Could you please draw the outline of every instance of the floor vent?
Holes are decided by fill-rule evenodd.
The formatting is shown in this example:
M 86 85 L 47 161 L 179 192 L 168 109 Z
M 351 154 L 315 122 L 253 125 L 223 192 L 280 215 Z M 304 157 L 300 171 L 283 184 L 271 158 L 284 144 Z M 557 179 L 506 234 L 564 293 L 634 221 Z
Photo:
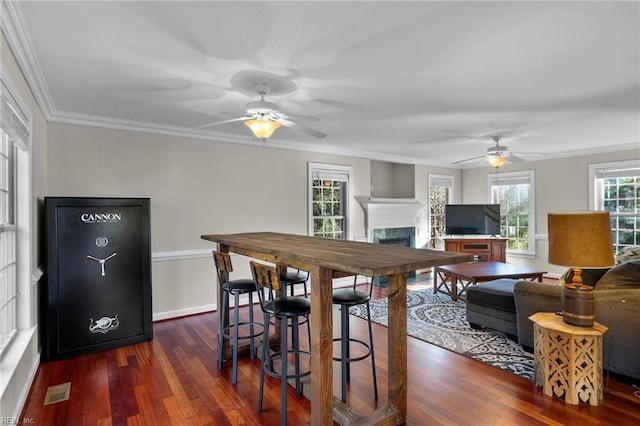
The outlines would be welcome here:
M 44 405 L 52 404 L 68 400 L 70 395 L 71 382 L 67 382 L 59 385 L 51 386 L 48 388 L 45 396 Z

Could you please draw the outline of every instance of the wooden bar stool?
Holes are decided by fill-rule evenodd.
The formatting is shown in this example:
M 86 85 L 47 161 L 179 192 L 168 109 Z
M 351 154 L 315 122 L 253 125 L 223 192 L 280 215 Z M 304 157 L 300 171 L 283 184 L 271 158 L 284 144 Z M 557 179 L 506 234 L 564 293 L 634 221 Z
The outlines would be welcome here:
M 221 252 L 213 251 L 213 255 L 219 284 L 221 288 L 222 299 L 220 307 L 221 311 L 218 339 L 218 370 L 222 369 L 224 339 L 232 341 L 232 383 L 237 384 L 237 365 L 239 340 L 249 340 L 250 348 L 250 356 L 253 361 L 255 354 L 255 338 L 263 335 L 264 325 L 254 321 L 253 308 L 253 293 L 257 291 L 255 281 L 251 279 L 242 279 L 230 280 L 230 274 L 233 270 L 230 254 Z M 244 294 L 248 295 L 249 311 L 249 321 L 239 322 L 239 297 Z M 232 294 L 234 299 L 233 323 L 227 323 L 230 297 Z M 249 334 L 240 335 L 240 327 L 249 325 Z M 259 327 L 260 331 L 256 331 L 254 327 Z
M 378 395 L 374 348 L 371 316 L 369 300 L 370 302 L 373 287 L 373 283 L 369 284 L 369 289 L 368 293 L 362 291 L 356 288 L 357 280 L 357 276 L 354 276 L 353 287 L 333 289 L 333 303 L 340 305 L 341 317 L 341 336 L 332 340 L 341 342 L 341 353 L 340 357 L 334 357 L 333 360 L 341 362 L 341 400 L 346 403 L 347 384 L 350 379 L 350 363 L 363 360 L 371 356 L 371 361 L 373 378 L 374 396 L 377 401 Z M 358 305 L 366 305 L 369 336 L 369 343 L 350 337 L 349 332 L 349 307 Z M 358 344 L 367 351 L 361 356 L 351 357 L 350 347 L 351 343 Z
M 301 350 L 299 344 L 299 317 L 305 318 L 308 322 L 311 308 L 310 300 L 306 298 L 285 296 L 280 295 L 281 285 L 276 268 L 251 261 L 251 268 L 254 279 L 257 285 L 260 303 L 264 316 L 265 333 L 263 339 L 258 402 L 258 412 L 262 412 L 263 406 L 263 391 L 265 374 L 275 377 L 279 377 L 281 381 L 281 425 L 286 426 L 287 422 L 287 384 L 290 379 L 295 380 L 297 395 L 302 395 L 302 387 L 301 378 L 310 375 L 310 370 L 300 371 L 300 356 L 305 355 L 310 358 L 310 351 Z M 269 342 L 269 328 L 272 320 L 280 320 L 280 344 L 279 351 L 271 353 Z M 288 356 L 293 354 L 294 364 L 293 372 L 289 371 L 287 361 Z M 288 327 L 292 328 L 292 348 L 288 349 Z M 274 368 L 275 359 L 280 359 L 279 369 Z

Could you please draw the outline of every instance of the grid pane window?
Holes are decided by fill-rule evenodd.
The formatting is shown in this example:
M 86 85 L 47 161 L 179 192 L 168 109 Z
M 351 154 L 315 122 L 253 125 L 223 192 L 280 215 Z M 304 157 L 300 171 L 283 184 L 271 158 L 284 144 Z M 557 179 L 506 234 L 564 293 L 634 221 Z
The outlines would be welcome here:
M 346 239 L 346 234 L 345 230 L 346 218 L 345 212 L 346 190 L 347 186 L 345 181 L 329 179 L 312 179 L 312 188 L 313 236 L 317 237 L 337 239 Z
M 10 223 L 10 201 L 11 189 L 10 178 L 12 165 L 10 156 L 11 152 L 9 148 L 10 146 L 6 133 L 0 130 L 0 136 L 1 140 L 0 143 L 0 225 L 5 225 Z
M 453 177 L 443 176 L 441 177 L 434 177 L 430 178 L 429 187 L 429 225 L 430 233 L 429 248 L 436 248 L 438 244 L 438 240 L 445 236 L 446 225 L 445 222 L 445 206 L 451 202 L 452 197 Z
M 500 204 L 501 222 L 501 236 L 507 238 L 507 251 L 513 253 L 532 254 L 534 250 L 534 245 L 533 241 L 534 233 L 533 219 L 534 215 L 533 190 L 533 172 L 526 172 L 522 174 L 515 173 L 505 176 L 501 179 L 497 176 L 491 178 L 491 202 Z
M 14 202 L 15 194 L 13 174 L 14 168 L 14 145 L 10 142 L 7 133 L 0 129 L 0 240 L 0 354 L 11 340 L 17 330 L 17 302 L 16 255 L 16 239 L 14 217 Z
M 608 211 L 611 216 L 611 226 L 615 252 L 625 247 L 640 245 L 640 172 L 636 169 L 629 169 L 626 173 L 622 171 L 617 171 L 614 176 L 597 178 L 599 204 L 596 208 Z
M 501 215 L 501 235 L 508 237 L 507 249 L 511 251 L 522 252 L 529 252 L 529 209 L 528 198 L 529 184 L 521 184 L 519 185 L 500 185 L 495 187 L 497 200 L 499 200 Z

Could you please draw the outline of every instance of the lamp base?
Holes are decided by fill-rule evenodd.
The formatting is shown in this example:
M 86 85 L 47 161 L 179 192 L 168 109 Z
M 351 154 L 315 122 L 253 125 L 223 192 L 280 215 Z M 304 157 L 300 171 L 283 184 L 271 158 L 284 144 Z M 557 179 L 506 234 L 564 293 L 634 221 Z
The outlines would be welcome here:
M 595 313 L 594 292 L 592 287 L 578 284 L 568 284 L 563 287 L 561 298 L 561 303 L 563 318 L 564 322 L 568 324 L 583 327 L 590 327 L 594 325 Z

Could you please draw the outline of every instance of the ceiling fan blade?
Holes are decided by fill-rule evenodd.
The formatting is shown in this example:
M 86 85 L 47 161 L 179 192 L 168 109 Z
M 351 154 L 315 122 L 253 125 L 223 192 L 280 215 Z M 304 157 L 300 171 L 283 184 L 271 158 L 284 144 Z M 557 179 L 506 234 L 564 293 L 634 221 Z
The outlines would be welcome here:
M 526 156 L 546 156 L 549 154 L 537 152 L 514 152 L 511 154 L 514 154 Z
M 512 153 L 510 153 L 508 157 L 508 160 L 513 163 L 518 163 L 526 161 L 522 158 L 517 156 Z
M 317 138 L 325 138 L 327 135 L 324 133 L 301 124 L 293 122 L 284 118 L 280 117 L 277 121 L 283 125 L 297 131 L 308 134 Z
M 484 153 L 483 155 L 478 156 L 461 160 L 451 163 L 453 165 L 468 162 L 474 160 L 480 159 L 485 157 Z
M 320 119 L 318 117 L 311 115 L 294 114 L 290 113 L 285 113 L 279 112 L 277 113 L 281 116 L 280 117 L 286 120 L 302 120 L 309 121 L 320 122 Z
M 228 123 L 250 119 L 251 117 L 244 116 L 242 117 L 238 117 L 230 119 L 215 122 L 206 124 L 199 126 L 193 128 L 195 129 L 202 129 Z

